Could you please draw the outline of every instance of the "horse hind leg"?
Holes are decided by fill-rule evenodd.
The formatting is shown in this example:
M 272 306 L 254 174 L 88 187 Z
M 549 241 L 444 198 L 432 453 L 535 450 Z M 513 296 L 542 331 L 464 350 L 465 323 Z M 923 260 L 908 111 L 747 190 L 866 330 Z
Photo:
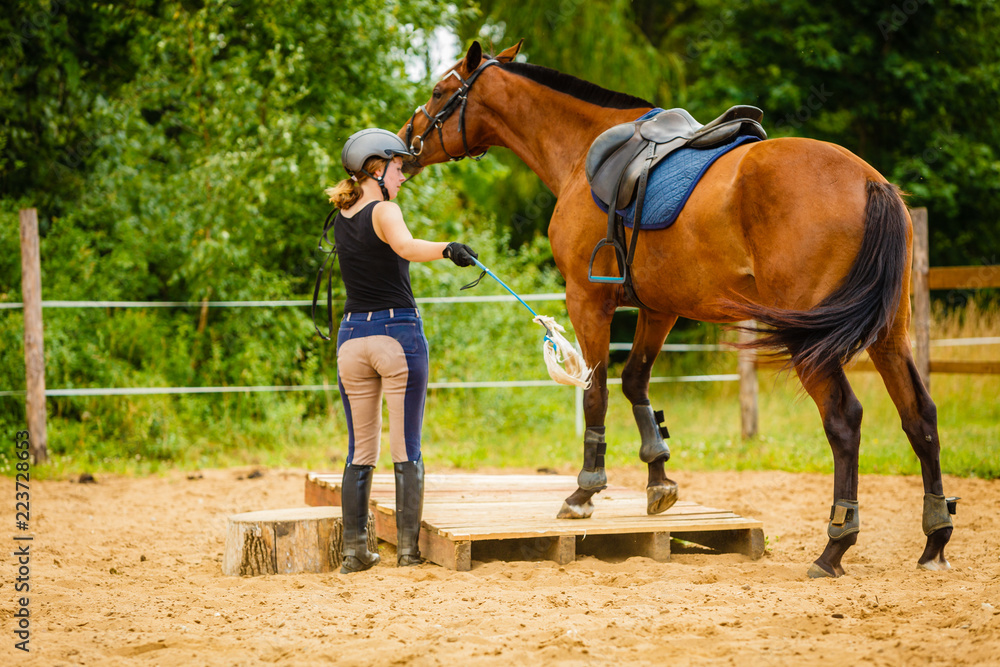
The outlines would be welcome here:
M 924 492 L 923 511 L 923 529 L 926 536 L 925 548 L 918 560 L 918 567 L 928 570 L 943 570 L 951 568 L 943 552 L 954 530 L 950 514 L 954 512 L 954 504 L 944 497 L 940 460 L 940 451 L 936 407 L 920 378 L 912 357 L 905 326 L 898 321 L 906 318 L 897 318 L 897 324 L 885 341 L 881 339 L 867 350 L 881 376 L 901 419 L 902 428 L 920 462 Z
M 806 375 L 801 367 L 795 367 L 805 388 L 819 408 L 825 432 L 834 457 L 834 492 L 828 531 L 829 540 L 823 552 L 810 568 L 807 575 L 812 578 L 827 577 L 839 577 L 845 573 L 841 562 L 844 555 L 856 543 L 860 526 L 858 510 L 858 467 L 860 444 L 860 432 L 863 410 L 842 369 L 838 369 L 833 375 L 827 378 Z
M 632 405 L 633 413 L 641 436 L 640 459 L 648 465 L 647 500 L 647 513 L 651 515 L 661 513 L 673 506 L 678 498 L 678 485 L 666 476 L 665 465 L 671 454 L 664 440 L 666 428 L 659 425 L 663 415 L 653 411 L 648 396 L 649 381 L 653 364 L 670 330 L 676 322 L 677 316 L 655 317 L 643 309 L 639 315 L 633 346 L 622 373 L 623 392 Z

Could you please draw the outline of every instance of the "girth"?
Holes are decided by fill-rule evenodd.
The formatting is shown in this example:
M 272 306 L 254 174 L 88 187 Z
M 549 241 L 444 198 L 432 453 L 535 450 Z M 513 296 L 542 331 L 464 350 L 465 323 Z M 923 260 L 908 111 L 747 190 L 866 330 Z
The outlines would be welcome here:
M 636 247 L 650 170 L 679 148 L 713 148 L 726 143 L 741 135 L 751 135 L 765 140 L 767 135 L 759 123 L 764 112 L 753 106 L 734 106 L 706 125 L 699 124 L 684 108 L 663 111 L 647 119 L 616 125 L 598 136 L 589 149 L 585 165 L 587 177 L 595 197 L 608 206 L 608 225 L 606 238 L 601 240 L 594 249 L 588 269 L 588 279 L 593 282 L 623 285 L 627 296 L 639 307 L 644 307 L 637 297 L 631 279 L 630 270 Z M 607 245 L 614 250 L 620 276 L 593 276 L 593 265 L 598 252 Z M 635 204 L 632 237 L 626 252 L 624 223 L 617 211 L 631 205 L 634 198 Z

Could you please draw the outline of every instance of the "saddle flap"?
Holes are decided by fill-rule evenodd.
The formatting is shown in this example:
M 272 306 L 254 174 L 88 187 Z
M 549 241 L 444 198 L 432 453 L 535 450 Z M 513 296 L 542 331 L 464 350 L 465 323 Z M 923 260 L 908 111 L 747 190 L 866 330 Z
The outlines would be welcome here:
M 636 123 L 628 123 L 611 128 L 621 133 L 610 137 L 618 140 L 626 130 L 630 132 L 629 136 L 614 150 L 602 160 L 595 160 L 596 166 L 595 173 L 589 178 L 592 190 L 603 202 L 608 203 L 612 202 L 612 198 L 623 179 L 623 174 L 631 163 L 647 144 L 636 129 Z M 606 151 L 612 147 L 610 140 L 602 149 Z M 625 205 L 625 201 L 618 201 L 618 207 Z M 588 163 L 591 157 L 588 153 Z
M 684 109 L 672 109 L 661 113 L 650 119 L 640 124 L 639 130 L 644 139 L 659 144 L 674 140 L 679 137 L 692 137 L 702 126 Z
M 635 122 L 631 122 L 614 126 L 600 134 L 594 141 L 588 151 L 585 163 L 585 170 L 588 181 L 592 182 L 602 164 L 616 151 L 635 134 Z
M 643 150 L 626 165 L 619 184 L 617 204 L 618 209 L 627 207 L 635 196 L 639 179 L 649 157 L 646 150 Z M 649 164 L 650 171 L 671 153 L 682 146 L 688 140 L 684 137 L 677 137 L 666 142 L 655 142 L 655 152 Z M 647 144 L 643 144 L 642 148 L 646 148 Z

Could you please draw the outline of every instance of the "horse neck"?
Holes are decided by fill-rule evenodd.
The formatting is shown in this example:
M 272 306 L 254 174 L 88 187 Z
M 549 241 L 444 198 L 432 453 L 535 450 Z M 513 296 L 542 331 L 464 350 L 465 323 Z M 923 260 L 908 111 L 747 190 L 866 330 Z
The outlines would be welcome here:
M 604 107 L 581 100 L 518 75 L 504 72 L 501 84 L 494 87 L 496 92 L 483 102 L 490 112 L 488 144 L 510 149 L 536 173 L 557 198 L 570 179 L 580 170 L 589 147 L 599 134 L 614 125 L 631 121 L 650 109 L 619 109 Z

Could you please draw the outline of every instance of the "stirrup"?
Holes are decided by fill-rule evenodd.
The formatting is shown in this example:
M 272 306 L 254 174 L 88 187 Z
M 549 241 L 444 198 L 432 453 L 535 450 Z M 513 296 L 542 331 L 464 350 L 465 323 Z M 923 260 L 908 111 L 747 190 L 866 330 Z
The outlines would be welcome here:
M 620 277 L 610 276 L 595 276 L 593 273 L 593 267 L 596 256 L 599 250 L 605 246 L 613 246 L 619 266 L 625 267 L 625 254 L 617 242 L 609 241 L 606 237 L 598 243 L 593 250 L 588 269 L 588 279 L 590 282 L 620 285 L 624 284 L 626 279 L 624 275 Z

